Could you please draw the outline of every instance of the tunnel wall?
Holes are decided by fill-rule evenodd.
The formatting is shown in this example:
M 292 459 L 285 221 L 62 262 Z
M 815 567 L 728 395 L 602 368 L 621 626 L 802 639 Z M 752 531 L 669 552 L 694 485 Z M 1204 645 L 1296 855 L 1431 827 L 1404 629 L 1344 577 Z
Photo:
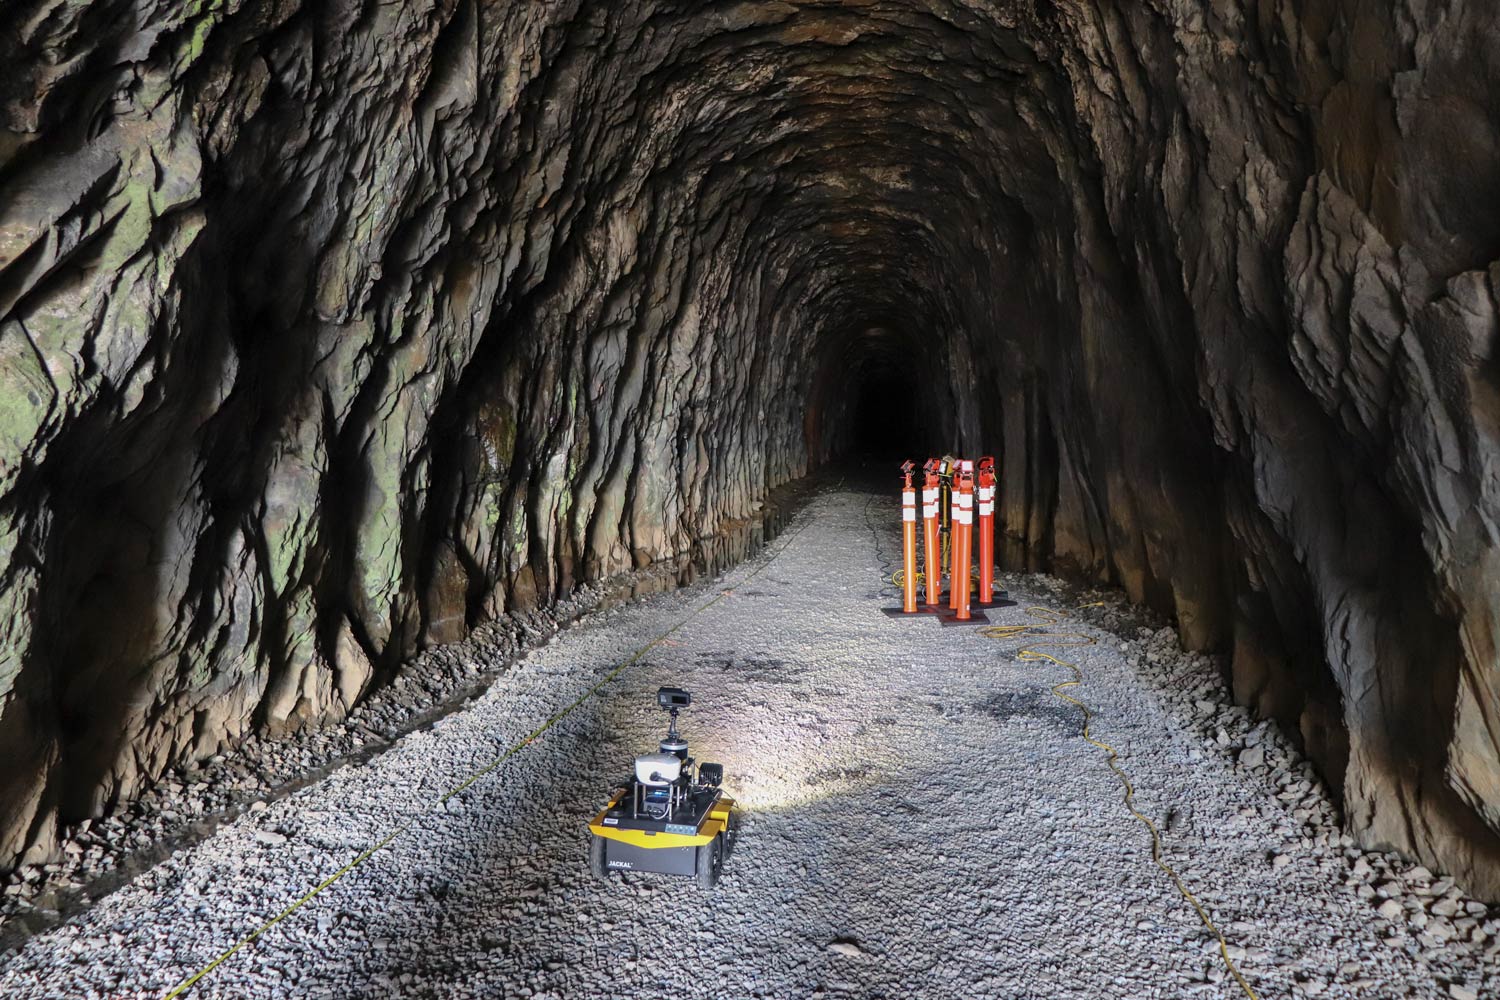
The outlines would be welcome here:
M 1486 207 L 1497 204 L 1495 63 L 1496 14 L 1475 5 L 1399 5 L 1393 17 L 1366 4 L 1307 4 L 1296 18 L 1288 5 L 1218 6 L 1175 24 L 1146 6 L 1063 23 L 1050 51 L 1065 68 L 1077 126 L 1059 131 L 1075 143 L 1052 159 L 1071 175 L 1074 245 L 1059 253 L 1046 294 L 1078 310 L 1061 322 L 1082 335 L 1040 348 L 1051 356 L 1007 391 L 1005 505 L 1011 562 L 1063 562 L 1174 613 L 1187 646 L 1230 650 L 1236 697 L 1291 724 L 1345 801 L 1347 823 L 1363 842 L 1434 860 L 1491 895 L 1500 892 L 1496 831 L 1500 829 L 1500 688 L 1497 684 L 1493 365 L 1500 228 Z
M 683 551 L 749 511 L 769 488 L 837 457 L 851 442 L 844 364 L 869 329 L 897 330 L 932 422 L 933 446 L 998 451 L 1006 563 L 1110 582 L 1175 615 L 1185 644 L 1230 651 L 1236 696 L 1295 728 L 1345 800 L 1350 828 L 1366 843 L 1410 852 L 1500 896 L 1500 677 L 1495 655 L 1495 363 L 1500 244 L 1496 15 L 1481 3 L 942 2 L 631 4 L 225 2 L 185 5 L 107 0 L 80 8 L 21 0 L 0 27 L 0 117 L 0 760 L 0 865 L 50 851 L 56 825 L 105 811 L 173 763 L 207 756 L 254 731 L 279 732 L 338 718 L 423 644 L 460 639 L 474 623 Z

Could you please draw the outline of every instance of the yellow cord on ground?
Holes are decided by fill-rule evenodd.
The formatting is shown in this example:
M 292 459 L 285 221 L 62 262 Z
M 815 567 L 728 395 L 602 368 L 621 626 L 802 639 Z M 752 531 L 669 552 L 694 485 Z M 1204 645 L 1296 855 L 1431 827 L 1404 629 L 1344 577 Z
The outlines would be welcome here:
M 905 574 L 904 569 L 897 569 L 890 576 L 890 583 L 898 588 L 904 586 Z M 971 586 L 971 593 L 977 594 L 979 587 L 980 577 L 976 574 L 970 576 Z M 920 571 L 916 572 L 916 581 L 918 585 L 925 584 L 926 577 L 925 572 Z
M 1217 939 L 1225 965 L 1250 1000 L 1260 999 L 1236 966 L 1229 953 L 1227 941 L 1196 896 L 1188 889 L 1176 871 L 1164 860 L 1160 835 L 1155 823 L 1134 807 L 1135 788 L 1121 764 L 1118 752 L 1110 745 L 1093 737 L 1090 731 L 1093 713 L 1085 703 L 1065 693 L 1064 689 L 1081 686 L 1085 678 L 1076 664 L 1042 651 L 1040 647 L 1056 648 L 1095 645 L 1096 639 L 1083 633 L 1047 630 L 1067 619 L 1067 615 L 1049 608 L 1034 606 L 1023 609 L 1035 620 L 1030 624 L 989 626 L 979 629 L 979 634 L 988 638 L 1007 640 L 1023 639 L 1027 643 L 1016 652 L 1019 659 L 1030 661 L 1047 661 L 1068 669 L 1074 677 L 1051 687 L 1055 696 L 1077 707 L 1083 714 L 1082 736 L 1087 742 L 1108 754 L 1108 765 L 1116 775 L 1124 789 L 1124 804 L 1132 816 L 1147 828 L 1151 837 L 1153 861 L 1171 880 L 1181 895 L 1193 906 L 1203 924 Z
M 218 956 L 214 960 L 164 995 L 163 1000 L 175 1000 L 228 959 L 260 937 L 414 826 L 436 807 L 444 804 L 513 757 L 657 646 L 670 642 L 670 637 L 704 612 L 734 593 L 733 588 L 723 590 L 636 651 L 632 656 L 614 667 L 570 704 L 549 718 L 524 738 L 492 761 L 443 794 L 431 808 L 391 832 Z M 771 565 L 809 524 L 810 519 L 789 536 L 778 551 L 739 582 L 738 587 L 747 584 Z

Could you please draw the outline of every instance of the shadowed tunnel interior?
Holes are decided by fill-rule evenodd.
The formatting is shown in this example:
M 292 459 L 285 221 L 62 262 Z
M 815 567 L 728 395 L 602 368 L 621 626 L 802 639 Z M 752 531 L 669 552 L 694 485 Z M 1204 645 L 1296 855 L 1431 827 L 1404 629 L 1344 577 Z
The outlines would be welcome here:
M 0 32 L 0 464 L 0 867 L 55 856 L 59 828 L 112 811 L 170 769 L 240 743 L 338 720 L 425 647 L 461 640 L 479 623 L 553 602 L 583 583 L 690 557 L 782 484 L 855 456 L 997 455 L 1002 566 L 1110 583 L 1173 617 L 1186 647 L 1223 653 L 1237 699 L 1295 732 L 1342 799 L 1353 836 L 1431 862 L 1478 892 L 1500 896 L 1500 669 L 1496 666 L 1500 288 L 1500 18 L 1488 3 L 1178 3 L 922 0 L 713 3 L 492 2 L 159 4 L 121 0 L 74 6 L 19 0 Z

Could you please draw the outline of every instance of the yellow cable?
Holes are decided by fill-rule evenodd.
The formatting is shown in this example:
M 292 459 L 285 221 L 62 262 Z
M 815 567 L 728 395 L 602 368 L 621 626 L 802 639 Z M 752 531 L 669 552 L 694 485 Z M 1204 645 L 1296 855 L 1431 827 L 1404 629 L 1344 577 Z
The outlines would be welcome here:
M 897 569 L 890 577 L 891 584 L 899 588 L 904 585 L 905 573 L 905 569 Z M 926 579 L 925 572 L 918 571 L 915 576 L 916 583 L 920 586 L 924 584 Z
M 553 715 L 524 738 L 491 762 L 442 795 L 435 805 L 387 835 L 221 954 L 211 962 L 163 996 L 162 1000 L 175 1000 L 225 961 L 260 937 L 414 826 L 417 821 L 494 770 L 530 744 L 657 646 L 669 641 L 671 636 L 700 615 L 734 593 L 733 588 L 722 591 L 642 647 L 626 660 L 616 666 L 565 708 Z M 776 561 L 811 522 L 807 521 L 789 536 L 778 551 L 742 580 L 738 586 L 747 584 Z
M 891 584 L 898 588 L 904 585 L 905 573 L 904 569 L 896 569 L 889 578 Z M 970 576 L 971 586 L 971 593 L 978 593 L 980 581 L 980 577 L 976 574 Z M 916 575 L 916 580 L 919 585 L 924 584 L 926 579 L 925 572 L 919 570 Z
M 1118 752 L 1110 745 L 1093 737 L 1090 731 L 1093 713 L 1085 703 L 1065 693 L 1064 689 L 1082 686 L 1085 676 L 1076 664 L 1042 651 L 1039 647 L 1073 647 L 1095 645 L 1097 640 L 1083 633 L 1046 631 L 1045 627 L 1062 623 L 1068 615 L 1048 608 L 1035 606 L 1024 609 L 1035 621 L 1031 624 L 982 627 L 978 633 L 984 637 L 1006 640 L 1025 638 L 1027 642 L 1016 654 L 1019 659 L 1029 661 L 1047 661 L 1068 669 L 1074 678 L 1053 686 L 1051 690 L 1055 696 L 1077 707 L 1083 714 L 1082 736 L 1087 742 L 1108 754 L 1107 763 L 1124 787 L 1124 804 L 1132 816 L 1146 827 L 1151 836 L 1153 861 L 1172 881 L 1179 892 L 1194 908 L 1204 926 L 1217 938 L 1221 954 L 1226 966 L 1250 1000 L 1260 1000 L 1229 955 L 1227 941 L 1196 896 L 1187 888 L 1178 874 L 1163 858 L 1161 838 L 1155 823 L 1136 809 L 1134 803 L 1135 788 L 1121 764 Z

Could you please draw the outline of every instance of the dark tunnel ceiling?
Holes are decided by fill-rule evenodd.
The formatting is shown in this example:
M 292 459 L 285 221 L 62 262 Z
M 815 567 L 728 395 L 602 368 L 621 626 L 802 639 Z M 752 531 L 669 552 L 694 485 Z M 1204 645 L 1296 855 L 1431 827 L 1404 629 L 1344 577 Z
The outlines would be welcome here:
M 162 5 L 106 0 L 82 8 L 18 0 L 0 37 L 0 352 L 0 630 L 0 800 L 0 861 L 47 853 L 56 826 L 111 808 L 170 767 L 237 743 L 338 719 L 419 649 L 613 574 L 688 557 L 755 513 L 766 492 L 853 447 L 860 391 L 882 383 L 888 350 L 901 357 L 930 446 L 1000 455 L 1004 562 L 1111 583 L 1175 616 L 1185 644 L 1226 652 L 1238 697 L 1296 731 L 1344 798 L 1355 835 L 1429 859 L 1483 891 L 1500 894 L 1500 707 L 1494 363 L 1500 220 L 1500 163 L 1493 4 L 1407 5 L 1399 18 L 1357 0 L 1189 5 L 1094 2 L 403 3 Z

